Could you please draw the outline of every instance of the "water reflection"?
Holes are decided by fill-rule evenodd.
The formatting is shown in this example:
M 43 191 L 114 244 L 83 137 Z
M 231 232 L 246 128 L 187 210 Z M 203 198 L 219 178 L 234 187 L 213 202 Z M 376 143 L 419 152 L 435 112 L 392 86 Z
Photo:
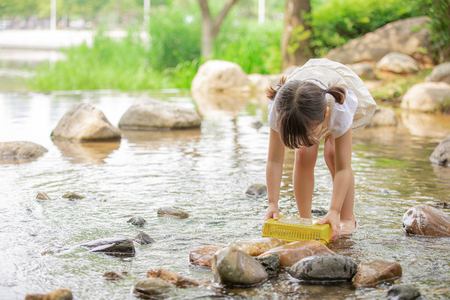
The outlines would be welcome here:
M 212 119 L 220 118 L 224 116 L 231 117 L 233 118 L 237 116 L 240 110 L 246 106 L 251 100 L 247 97 L 243 97 L 237 94 L 213 93 L 207 93 L 197 92 L 193 94 L 193 96 L 199 113 L 203 118 Z
M 132 147 L 144 147 L 150 149 L 156 149 L 163 146 L 172 146 L 175 144 L 179 146 L 185 145 L 191 142 L 195 143 L 199 141 L 201 133 L 201 129 L 196 129 L 173 130 L 163 131 L 157 131 L 159 130 L 151 131 L 123 130 L 121 130 L 122 134 L 122 138 L 128 140 Z
M 65 157 L 70 158 L 70 162 L 75 163 L 82 163 L 101 164 L 105 163 L 105 159 L 111 155 L 115 150 L 119 149 L 120 145 L 120 141 L 116 142 L 95 142 L 79 143 L 54 139 L 53 138 L 53 142 L 58 148 L 61 152 L 62 156 Z
M 405 111 L 401 113 L 401 120 L 404 125 L 408 128 L 411 135 L 429 137 L 440 138 L 442 139 L 450 133 L 450 122 L 448 117 L 444 115 L 437 114 L 433 114 L 417 113 Z

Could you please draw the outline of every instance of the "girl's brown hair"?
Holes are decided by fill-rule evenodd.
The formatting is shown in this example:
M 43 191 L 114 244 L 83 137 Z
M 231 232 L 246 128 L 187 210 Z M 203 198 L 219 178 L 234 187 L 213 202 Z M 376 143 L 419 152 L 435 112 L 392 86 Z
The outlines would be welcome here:
M 313 135 L 314 129 L 319 125 L 322 124 L 325 119 L 327 104 L 325 97 L 327 93 L 332 95 L 337 103 L 343 104 L 346 96 L 345 88 L 337 85 L 333 85 L 324 90 L 314 83 L 306 81 L 292 80 L 286 83 L 286 79 L 284 76 L 275 88 L 269 87 L 266 91 L 267 97 L 272 100 L 276 99 L 275 106 L 277 114 L 277 122 L 279 134 L 282 141 L 285 146 L 292 149 L 299 148 L 303 146 L 311 147 L 315 142 Z

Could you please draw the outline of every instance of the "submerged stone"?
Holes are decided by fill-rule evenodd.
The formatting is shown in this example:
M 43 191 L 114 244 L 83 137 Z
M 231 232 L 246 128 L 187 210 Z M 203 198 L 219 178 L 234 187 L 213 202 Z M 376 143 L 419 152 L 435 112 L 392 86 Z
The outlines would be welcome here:
M 215 253 L 212 262 L 212 270 L 215 282 L 225 285 L 243 285 L 245 286 L 258 284 L 264 282 L 269 277 L 263 266 L 257 261 L 249 255 L 232 247 L 227 247 Z
M 28 295 L 25 298 L 25 300 L 72 300 L 73 296 L 70 290 L 66 289 L 59 289 L 53 291 L 48 294 L 44 295 L 40 294 Z
M 133 224 L 131 225 L 142 227 L 146 222 L 146 221 L 143 217 L 139 216 L 135 216 L 131 218 L 126 222 Z
M 66 198 L 72 200 L 81 199 L 85 198 L 85 197 L 74 192 L 68 192 L 61 197 Z
M 263 253 L 268 251 L 273 248 L 286 244 L 287 243 L 277 238 L 269 237 L 263 237 L 259 238 L 245 240 L 241 240 L 233 242 L 228 246 L 233 247 L 237 249 L 246 253 L 252 256 L 257 256 Z
M 403 217 L 403 228 L 407 234 L 412 234 L 430 237 L 450 237 L 450 215 L 447 214 L 435 208 L 428 205 L 422 204 L 413 207 L 406 212 Z
M 140 232 L 133 240 L 137 243 L 141 245 L 145 245 L 150 244 L 155 242 L 156 241 L 147 234 L 143 232 Z
M 378 259 L 371 262 L 361 262 L 358 268 L 358 271 L 355 276 L 353 280 L 353 287 L 374 287 L 382 283 L 388 282 L 392 282 L 396 279 L 402 277 L 402 270 L 401 266 L 398 262 L 391 260 L 386 260 Z
M 327 210 L 321 207 L 313 207 L 312 206 L 311 211 L 312 216 L 323 216 L 327 214 L 328 212 Z
M 387 300 L 416 300 L 423 299 L 419 291 L 416 287 L 408 285 L 398 284 L 400 285 L 395 285 L 389 288 L 387 295 Z
M 188 278 L 173 272 L 163 269 L 153 269 L 148 271 L 147 276 L 149 278 L 158 278 L 168 282 L 175 285 L 176 287 L 181 288 L 195 287 L 200 285 L 197 281 Z
M 103 275 L 104 278 L 108 280 L 120 280 L 125 278 L 124 275 L 128 275 L 128 273 L 127 271 L 117 270 L 114 270 L 110 271 L 106 271 Z
M 195 248 L 191 249 L 189 256 L 190 264 L 194 265 L 199 266 L 211 267 L 211 264 L 214 254 L 218 251 L 222 249 L 222 247 L 212 246 L 200 246 Z
M 169 298 L 171 294 L 175 289 L 175 285 L 172 284 L 159 278 L 147 278 L 140 281 L 135 285 L 133 289 L 133 293 L 139 297 L 145 299 L 164 299 Z
M 48 195 L 47 193 L 43 192 L 38 192 L 37 196 L 36 197 L 37 199 L 42 200 L 51 200 L 51 199 Z
M 253 184 L 249 186 L 245 192 L 245 196 L 255 198 L 259 197 L 264 196 L 267 194 L 267 189 L 266 185 L 262 184 Z
M 321 256 L 313 256 L 305 258 L 294 264 L 289 270 L 289 274 L 295 278 L 307 281 L 322 281 L 326 282 L 331 281 L 346 281 L 351 279 L 357 271 L 357 263 L 346 257 L 339 255 L 323 255 Z
M 157 212 L 158 216 L 169 216 L 181 218 L 188 218 L 189 216 L 189 214 L 181 210 L 168 207 L 160 207 Z
M 91 252 L 101 253 L 113 256 L 122 256 L 131 257 L 135 255 L 135 250 L 134 246 L 133 241 L 129 239 L 117 238 L 108 238 L 104 239 L 100 239 L 87 243 L 80 245 L 83 247 L 90 249 Z
M 279 253 L 275 253 L 264 257 L 255 257 L 255 258 L 264 268 L 269 276 L 270 277 L 276 276 L 279 272 L 280 266 L 280 255 Z

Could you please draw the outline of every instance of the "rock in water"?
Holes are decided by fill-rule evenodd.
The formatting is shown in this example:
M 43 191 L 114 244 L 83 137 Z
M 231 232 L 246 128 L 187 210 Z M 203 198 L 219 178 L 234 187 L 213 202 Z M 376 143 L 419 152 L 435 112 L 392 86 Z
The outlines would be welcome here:
M 428 205 L 422 204 L 423 205 L 418 205 L 410 209 L 404 214 L 403 219 L 403 227 L 406 233 L 420 235 L 430 237 L 450 237 L 450 216 L 439 210 Z
M 444 138 L 434 150 L 430 157 L 430 161 L 435 164 L 446 166 L 450 166 L 450 134 Z
M 135 216 L 131 218 L 126 222 L 133 224 L 131 225 L 142 227 L 146 222 L 146 221 L 143 217 L 139 216 Z
M 135 250 L 134 246 L 133 241 L 129 239 L 117 238 L 108 238 L 102 239 L 97 240 L 87 243 L 80 245 L 83 247 L 90 249 L 91 252 L 96 252 L 114 256 L 120 256 L 131 257 L 135 255 Z
M 264 257 L 255 257 L 255 258 L 264 268 L 269 276 L 270 277 L 276 276 L 278 274 L 280 267 L 280 254 L 278 253 L 273 253 L 275 254 L 271 254 Z
M 290 267 L 296 263 L 304 258 L 311 256 L 328 255 L 335 255 L 335 253 L 329 249 L 323 244 L 317 241 L 311 240 L 305 240 L 283 245 L 272 249 L 260 255 L 259 257 L 264 257 L 271 254 L 276 253 L 280 253 L 280 265 L 283 267 Z
M 161 100 L 153 99 L 137 99 L 125 113 L 119 121 L 119 128 L 123 129 L 140 130 L 169 130 L 174 129 L 197 128 L 201 126 L 201 118 L 195 111 L 170 103 Z
M 200 266 L 211 267 L 211 264 L 214 254 L 218 251 L 222 249 L 222 247 L 212 246 L 200 246 L 195 248 L 191 249 L 189 257 L 190 263 L 190 264 Z
M 228 246 L 236 248 L 252 256 L 257 256 L 263 253 L 268 251 L 273 248 L 286 244 L 287 243 L 277 238 L 269 237 L 264 237 L 260 238 L 256 238 L 254 239 L 235 241 Z
M 24 300 L 72 300 L 73 296 L 70 290 L 66 289 L 59 289 L 53 291 L 46 295 L 38 294 L 31 295 L 27 295 Z
M 393 109 L 389 108 L 379 107 L 377 107 L 375 111 L 375 112 L 366 128 L 374 127 L 393 126 L 397 126 L 398 122 L 398 120 Z
M 42 200 L 51 200 L 51 199 L 48 195 L 47 193 L 43 192 L 38 192 L 37 196 L 36 197 L 37 199 Z
M 390 282 L 402 276 L 402 270 L 401 266 L 398 262 L 391 260 L 386 260 L 378 259 L 371 262 L 361 262 L 358 268 L 358 271 L 355 276 L 353 282 L 353 287 L 374 287 L 381 283 Z
M 163 269 L 153 269 L 148 271 L 147 276 L 149 278 L 158 278 L 166 281 L 170 283 L 175 285 L 177 287 L 182 288 L 195 287 L 200 285 L 197 281 L 185 277 L 176 273 Z
M 181 218 L 188 218 L 189 216 L 189 214 L 181 210 L 167 207 L 161 207 L 157 212 L 158 216 L 165 216 L 163 215 L 169 216 Z
M 245 196 L 255 198 L 259 197 L 264 196 L 267 194 L 267 187 L 263 184 L 253 184 L 249 186 L 245 192 Z
M 37 158 L 41 156 L 49 150 L 37 144 L 32 142 L 20 141 L 15 141 L 13 142 L 0 142 L 0 161 L 14 162 L 15 160 L 26 159 L 32 159 Z
M 176 289 L 174 285 L 159 278 L 148 278 L 140 281 L 135 285 L 133 289 L 133 293 L 140 297 L 144 299 L 165 299 L 170 297 L 172 292 Z
M 85 198 L 85 197 L 74 192 L 69 192 L 65 194 L 61 197 L 66 198 L 72 200 L 81 199 Z
M 103 274 L 103 278 L 104 276 L 106 280 L 120 280 L 126 278 L 123 276 L 128 274 L 129 273 L 125 271 L 115 270 L 111 270 L 113 271 L 108 271 Z
M 212 262 L 212 270 L 215 282 L 225 285 L 255 285 L 263 282 L 269 277 L 263 266 L 249 255 L 232 247 L 227 247 L 217 252 L 214 256 Z
M 108 121 L 103 113 L 99 110 L 86 103 L 79 103 L 73 105 L 65 114 L 51 133 L 51 137 L 59 139 L 77 141 L 77 142 L 88 141 L 99 141 L 118 140 L 122 137 L 120 131 L 116 128 Z
M 321 256 L 313 256 L 302 259 L 293 265 L 289 270 L 289 274 L 295 278 L 307 281 L 346 281 L 351 279 L 357 271 L 357 263 L 346 257 L 339 255 L 323 255 Z
M 450 84 L 442 82 L 425 82 L 416 84 L 410 88 L 407 91 L 402 98 L 401 105 L 401 109 L 423 112 L 433 112 L 438 111 L 445 106 L 448 106 L 447 100 L 450 99 Z
M 406 285 L 402 285 L 398 284 L 400 285 L 395 285 L 389 288 L 387 295 L 387 300 L 416 300 L 423 299 L 418 289 L 413 286 Z
M 143 232 L 140 232 L 133 240 L 137 243 L 141 245 L 145 245 L 150 244 L 155 242 L 153 238 L 152 238 L 147 234 Z

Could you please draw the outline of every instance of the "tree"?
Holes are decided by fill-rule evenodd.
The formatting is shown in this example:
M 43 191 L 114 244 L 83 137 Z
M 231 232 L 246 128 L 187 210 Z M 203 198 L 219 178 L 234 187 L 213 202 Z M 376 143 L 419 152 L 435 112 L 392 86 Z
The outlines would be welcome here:
M 202 28 L 201 57 L 207 58 L 211 56 L 213 46 L 213 42 L 216 38 L 219 31 L 221 25 L 227 14 L 231 8 L 238 0 L 227 0 L 227 2 L 219 13 L 214 20 L 212 19 L 210 10 L 208 5 L 207 0 L 198 0 L 201 8 L 202 14 Z
M 311 30 L 307 23 L 306 19 L 311 10 L 310 0 L 286 0 L 285 15 L 285 22 L 282 39 L 281 48 L 283 57 L 282 68 L 283 70 L 290 66 L 295 65 L 297 66 L 302 65 L 309 59 L 311 54 L 309 41 L 311 34 Z

